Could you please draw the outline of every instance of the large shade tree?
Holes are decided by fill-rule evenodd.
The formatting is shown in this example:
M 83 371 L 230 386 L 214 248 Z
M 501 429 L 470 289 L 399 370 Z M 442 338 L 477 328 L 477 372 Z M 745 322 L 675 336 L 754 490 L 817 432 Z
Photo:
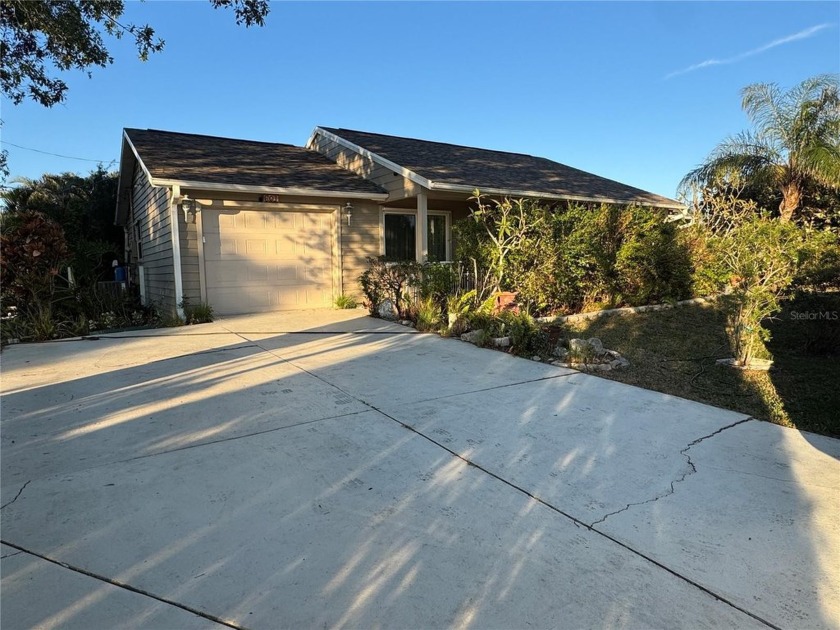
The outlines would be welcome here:
M 28 97 L 45 106 L 49 107 L 65 100 L 68 85 L 55 73 L 75 69 L 89 72 L 92 67 L 104 67 L 113 61 L 103 37 L 107 35 L 118 38 L 126 35 L 133 38 L 140 58 L 146 60 L 150 53 L 161 51 L 164 44 L 151 26 L 123 22 L 124 0 L 1 0 L 0 7 L 0 82 L 3 96 L 16 104 Z M 214 8 L 233 8 L 237 24 L 262 26 L 269 9 L 268 0 L 209 0 Z
M 0 94 L 16 105 L 28 98 L 46 107 L 51 107 L 66 100 L 68 85 L 59 75 L 73 69 L 89 73 L 94 67 L 104 67 L 113 62 L 106 41 L 108 36 L 116 38 L 127 36 L 133 39 L 140 59 L 146 60 L 150 54 L 162 50 L 164 43 L 149 24 L 134 24 L 123 21 L 124 0 L 1 0 L 0 5 Z M 268 0 L 210 0 L 212 7 L 233 9 L 237 24 L 262 26 L 269 9 Z M 0 154 L 0 175 L 8 176 L 6 154 L 4 150 Z
M 837 75 L 821 75 L 807 79 L 787 92 L 772 83 L 757 83 L 742 89 L 742 106 L 753 125 L 753 129 L 728 138 L 719 144 L 704 163 L 686 175 L 680 185 L 683 190 L 695 186 L 708 190 L 716 188 L 716 183 L 734 178 L 754 186 L 768 186 L 780 192 L 779 215 L 784 222 L 795 219 L 802 206 L 803 196 L 810 185 L 840 190 L 840 99 Z

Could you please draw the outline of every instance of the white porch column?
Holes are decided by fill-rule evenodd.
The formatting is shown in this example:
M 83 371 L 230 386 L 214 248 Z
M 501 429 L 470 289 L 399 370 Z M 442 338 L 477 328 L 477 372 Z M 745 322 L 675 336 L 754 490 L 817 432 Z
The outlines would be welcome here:
M 426 193 L 420 192 L 417 197 L 416 234 L 416 255 L 417 261 L 422 263 L 428 261 L 428 201 Z

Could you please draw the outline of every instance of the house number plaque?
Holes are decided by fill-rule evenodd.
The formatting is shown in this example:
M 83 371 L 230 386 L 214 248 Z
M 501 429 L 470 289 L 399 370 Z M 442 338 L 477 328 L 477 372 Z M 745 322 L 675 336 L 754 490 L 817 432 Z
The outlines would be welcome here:
M 279 203 L 281 200 L 281 196 L 278 194 L 265 194 L 260 197 L 260 201 L 264 203 Z

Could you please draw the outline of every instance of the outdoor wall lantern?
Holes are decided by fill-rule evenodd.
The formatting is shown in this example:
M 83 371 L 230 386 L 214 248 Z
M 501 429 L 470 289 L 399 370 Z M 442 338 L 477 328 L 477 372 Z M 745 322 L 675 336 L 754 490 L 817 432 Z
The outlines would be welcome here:
M 200 210 L 200 206 L 196 200 L 191 199 L 186 194 L 181 201 L 181 207 L 184 214 L 186 224 L 194 224 L 196 221 L 196 213 Z
M 343 209 L 344 213 L 345 218 L 346 217 L 347 221 L 347 225 L 349 226 L 351 221 L 353 207 L 349 201 L 348 201 L 344 207 Z

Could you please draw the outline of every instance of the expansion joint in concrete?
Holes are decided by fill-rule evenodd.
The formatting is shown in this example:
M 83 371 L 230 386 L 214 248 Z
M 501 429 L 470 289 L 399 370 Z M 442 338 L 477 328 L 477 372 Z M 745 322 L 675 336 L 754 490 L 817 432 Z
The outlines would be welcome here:
M 99 581 L 149 598 L 180 609 L 217 624 L 237 630 L 247 630 L 244 627 L 187 605 L 174 601 L 122 582 L 54 559 L 5 540 L 0 540 L 3 545 L 16 549 L 18 553 L 24 553 L 52 564 Z

